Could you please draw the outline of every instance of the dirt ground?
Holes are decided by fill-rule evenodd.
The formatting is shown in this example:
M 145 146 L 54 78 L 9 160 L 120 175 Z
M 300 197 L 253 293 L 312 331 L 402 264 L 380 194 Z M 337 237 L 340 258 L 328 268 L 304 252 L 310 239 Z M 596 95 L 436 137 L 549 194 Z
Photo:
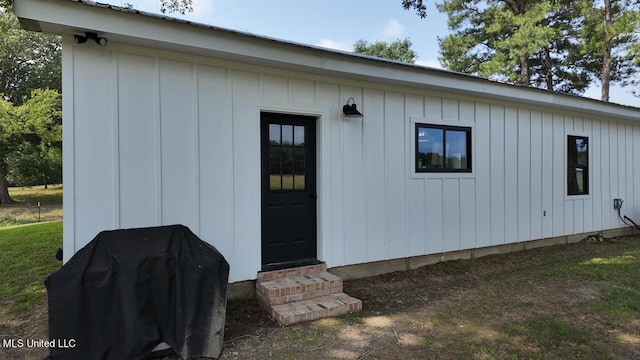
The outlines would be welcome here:
M 590 259 L 615 256 L 631 249 L 640 249 L 640 237 L 592 243 L 584 242 L 463 261 L 442 263 L 413 270 L 345 282 L 345 292 L 362 300 L 365 308 L 360 313 L 283 328 L 271 321 L 254 300 L 229 302 L 228 309 L 224 359 L 556 359 L 640 359 L 640 303 L 634 303 L 636 317 L 615 322 L 591 310 L 592 304 L 606 285 L 601 279 L 585 279 L 573 276 L 564 276 L 564 268 Z
M 255 300 L 232 300 L 228 302 L 223 360 L 252 359 L 578 359 L 640 359 L 640 302 L 631 302 L 631 316 L 619 318 L 604 315 L 596 306 L 603 290 L 610 284 L 605 275 L 585 278 L 574 274 L 569 270 L 594 258 L 608 259 L 640 249 L 640 237 L 629 237 L 594 243 L 584 242 L 475 259 L 437 264 L 419 269 L 345 282 L 345 292 L 363 300 L 364 310 L 355 314 L 282 328 L 271 320 Z M 36 338 L 46 338 L 46 304 L 29 319 L 16 325 L 11 331 Z M 11 351 L 0 348 L 0 359 L 42 359 L 47 355 L 43 349 Z M 636 266 L 630 274 L 640 280 Z

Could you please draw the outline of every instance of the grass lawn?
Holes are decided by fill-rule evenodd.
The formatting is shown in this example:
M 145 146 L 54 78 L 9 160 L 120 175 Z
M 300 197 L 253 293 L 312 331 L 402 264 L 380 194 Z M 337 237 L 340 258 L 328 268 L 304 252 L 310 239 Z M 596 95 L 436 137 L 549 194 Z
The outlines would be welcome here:
M 58 269 L 62 263 L 55 258 L 56 250 L 62 246 L 62 222 L 49 222 L 0 228 L 0 338 L 17 338 L 48 339 L 47 320 L 46 290 L 43 283 L 47 276 Z M 0 354 L 0 359 L 42 359 L 46 355 L 42 349 L 1 349 Z
M 271 321 L 255 300 L 232 300 L 228 302 L 223 359 L 578 359 L 640 359 L 640 235 L 594 243 L 584 242 L 433 265 L 414 270 L 345 282 L 345 291 L 363 300 L 364 310 L 358 313 L 284 328 Z M 43 284 L 44 279 L 61 265 L 53 256 L 62 241 L 62 222 L 56 222 L 4 228 L 0 230 L 0 337 L 47 338 L 46 294 Z M 1 349 L 0 358 L 45 358 L 47 349 Z
M 58 248 L 62 246 L 62 222 L 46 223 L 0 228 L 0 325 L 11 318 L 22 318 L 29 315 L 33 311 L 36 304 L 41 304 L 46 297 L 46 293 L 43 282 L 46 277 L 61 266 L 61 262 L 54 258 Z
M 38 222 L 55 221 L 61 221 L 63 216 L 62 201 L 63 188 L 62 185 L 50 185 L 47 190 L 42 186 L 38 186 L 23 188 L 9 188 L 10 195 L 17 203 L 6 205 L 0 205 L 0 227 L 7 226 Z M 38 209 L 38 202 L 40 202 L 40 209 Z

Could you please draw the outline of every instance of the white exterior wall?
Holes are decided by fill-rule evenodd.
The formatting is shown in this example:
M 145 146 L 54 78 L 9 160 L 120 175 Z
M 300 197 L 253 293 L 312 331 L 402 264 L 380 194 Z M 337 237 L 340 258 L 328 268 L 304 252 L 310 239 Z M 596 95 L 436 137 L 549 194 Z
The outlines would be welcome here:
M 106 49 L 88 43 L 78 47 L 70 37 L 63 37 L 64 103 L 65 257 L 69 257 L 102 230 L 181 223 L 218 248 L 231 264 L 230 282 L 254 279 L 260 268 L 260 110 L 318 116 L 318 257 L 331 267 L 444 252 L 622 227 L 613 209 L 612 198 L 624 198 L 623 212 L 635 219 L 640 219 L 640 190 L 633 189 L 640 179 L 640 125 L 580 114 L 427 91 L 303 74 L 175 53 L 110 44 Z M 473 172 L 465 174 L 415 174 L 414 169 L 414 122 L 472 126 Z M 566 134 L 589 135 L 590 150 L 590 196 L 566 196 Z M 341 108 L 351 96 L 365 115 L 363 119 L 343 119 Z

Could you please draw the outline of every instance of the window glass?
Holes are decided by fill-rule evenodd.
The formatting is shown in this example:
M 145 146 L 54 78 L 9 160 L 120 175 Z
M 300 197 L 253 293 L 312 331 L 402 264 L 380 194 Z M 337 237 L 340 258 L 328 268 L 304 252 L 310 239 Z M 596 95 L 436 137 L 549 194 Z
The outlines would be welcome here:
M 268 137 L 269 141 L 268 150 L 268 157 L 269 189 L 275 191 L 291 191 L 293 190 L 302 191 L 306 190 L 306 157 L 308 154 L 305 147 L 306 133 L 307 129 L 305 125 L 293 124 L 268 124 Z
M 447 168 L 454 169 L 462 169 L 467 168 L 467 132 L 463 131 L 457 131 L 447 130 L 446 133 L 447 145 L 446 143 L 447 153 Z
M 273 145 L 279 145 L 280 143 L 281 136 L 280 129 L 280 125 L 276 124 L 269 124 L 269 143 Z
M 576 181 L 579 193 L 584 193 L 586 189 L 585 188 L 585 173 L 586 173 L 584 168 L 576 168 Z
M 304 170 L 295 170 L 294 173 L 295 171 L 294 177 L 295 175 L 294 182 L 294 189 L 297 190 L 304 190 L 305 188 L 305 177 Z
M 269 173 L 270 189 L 275 190 L 281 190 L 282 186 L 281 185 L 281 148 L 278 146 L 269 146 Z
M 293 143 L 293 126 L 291 125 L 282 125 L 282 143 L 285 145 L 289 145 Z
M 293 148 L 289 147 L 282 147 L 282 190 L 294 190 L 293 167 Z
M 304 126 L 295 126 L 294 129 L 294 144 L 297 146 L 304 146 L 305 139 L 304 130 Z
M 578 136 L 573 136 L 569 135 L 567 139 L 567 189 L 568 195 L 585 195 L 589 194 L 589 170 L 588 137 Z
M 444 133 L 442 129 L 424 128 L 418 128 L 418 152 L 417 167 L 420 169 L 438 169 L 444 166 L 443 158 L 444 153 L 443 144 Z
M 576 164 L 581 165 L 587 166 L 588 164 L 588 160 L 587 143 L 585 138 L 576 138 L 575 141 L 576 141 L 577 159 Z
M 303 148 L 295 148 L 294 151 L 293 165 L 295 170 L 304 170 L 305 166 L 305 149 Z
M 416 124 L 416 172 L 471 172 L 471 156 L 470 152 L 471 138 L 471 128 L 467 127 L 438 125 Z
M 293 166 L 294 170 L 293 170 L 295 178 L 294 179 L 294 190 L 305 190 L 305 148 L 294 148 L 293 161 Z

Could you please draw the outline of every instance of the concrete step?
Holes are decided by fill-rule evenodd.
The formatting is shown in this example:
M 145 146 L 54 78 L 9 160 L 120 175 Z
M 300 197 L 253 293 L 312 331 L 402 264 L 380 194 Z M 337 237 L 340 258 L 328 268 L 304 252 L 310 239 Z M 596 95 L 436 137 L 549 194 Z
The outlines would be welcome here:
M 317 320 L 322 318 L 338 316 L 348 313 L 362 310 L 362 301 L 352 297 L 343 293 L 336 293 L 311 299 L 283 304 L 270 307 L 270 316 L 283 326 L 288 326 L 300 322 Z
M 326 263 L 319 263 L 321 264 L 303 266 L 294 268 L 289 268 L 280 270 L 268 271 L 263 271 L 258 273 L 257 277 L 257 281 L 264 281 L 269 280 L 280 279 L 292 276 L 299 276 L 304 275 L 321 273 L 327 271 Z
M 343 282 L 341 278 L 325 271 L 318 273 L 308 273 L 304 275 L 296 275 L 268 280 L 258 280 L 256 287 L 256 292 L 259 299 L 262 303 L 269 306 L 282 304 L 295 301 L 299 301 L 341 292 L 343 291 Z

